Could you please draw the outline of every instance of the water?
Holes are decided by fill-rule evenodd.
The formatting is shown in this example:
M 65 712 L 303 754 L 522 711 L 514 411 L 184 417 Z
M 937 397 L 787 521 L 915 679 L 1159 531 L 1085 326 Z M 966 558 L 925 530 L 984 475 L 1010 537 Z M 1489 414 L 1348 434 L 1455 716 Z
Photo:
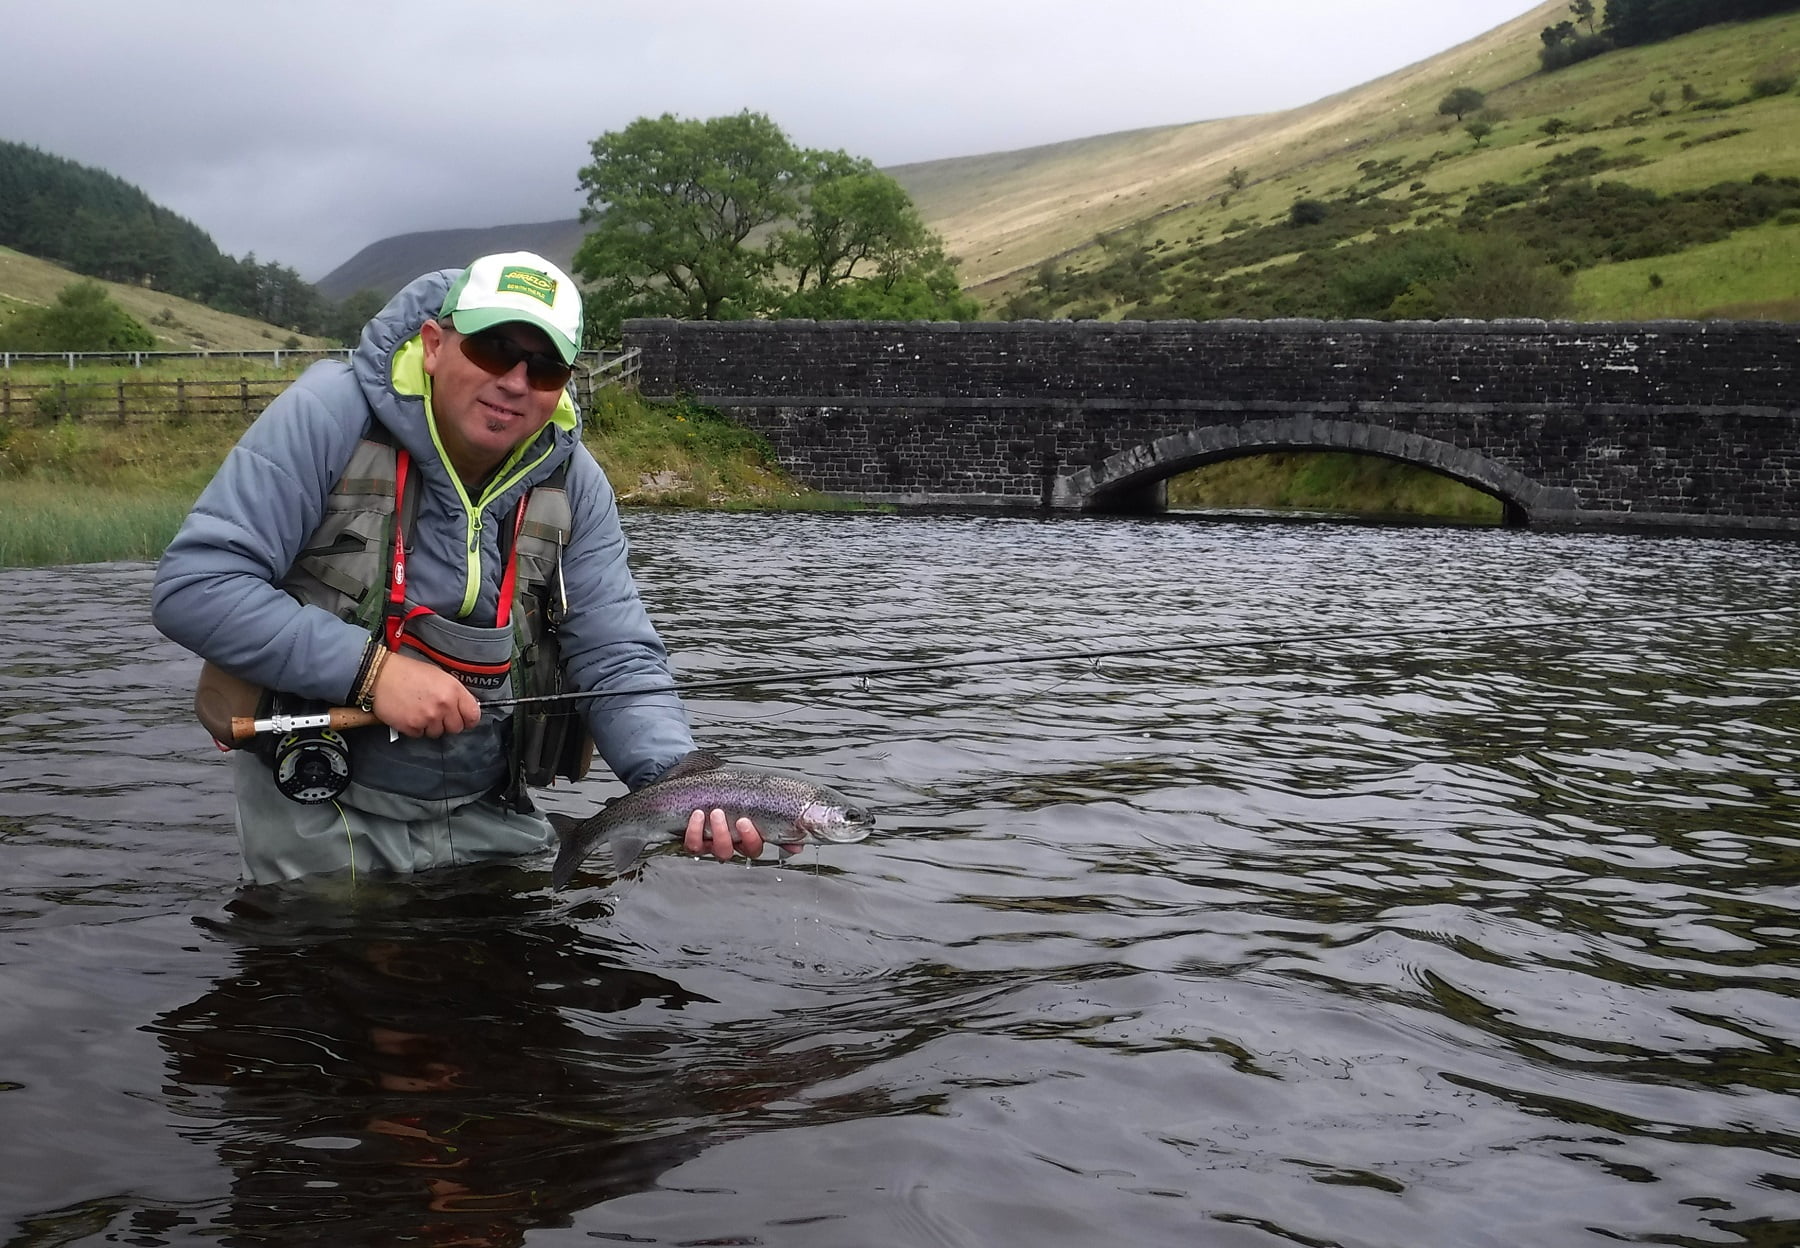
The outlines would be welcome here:
M 1789 543 L 1290 525 L 977 518 L 631 516 L 644 591 L 689 676 L 1181 639 L 1308 636 L 1278 647 L 761 686 L 692 702 L 701 742 L 741 761 L 801 765 L 882 812 L 871 840 L 750 867 L 656 853 L 625 878 L 549 894 L 545 862 L 287 894 L 239 887 L 225 768 L 186 711 L 195 664 L 148 625 L 143 565 L 0 573 L 6 642 L 0 676 L 0 1244 L 31 1244 L 1433 1245 L 1800 1244 L 1800 634 L 1795 615 L 1382 638 L 1367 633 L 1546 619 L 1784 607 L 1800 602 L 1800 563 Z M 597 781 L 553 794 L 555 807 L 582 814 L 616 788 Z

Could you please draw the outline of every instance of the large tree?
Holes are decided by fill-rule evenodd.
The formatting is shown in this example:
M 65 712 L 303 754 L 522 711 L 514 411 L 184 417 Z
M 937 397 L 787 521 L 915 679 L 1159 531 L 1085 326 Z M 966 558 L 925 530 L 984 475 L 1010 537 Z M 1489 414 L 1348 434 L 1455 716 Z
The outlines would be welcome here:
M 578 174 L 589 201 L 582 218 L 595 225 L 574 257 L 574 270 L 590 283 L 589 319 L 597 335 L 610 338 L 623 318 L 649 314 L 714 320 L 764 316 L 956 318 L 974 316 L 977 306 L 956 287 L 954 265 L 900 186 L 866 160 L 841 152 L 797 149 L 768 117 L 749 112 L 714 119 L 643 118 L 592 141 L 593 162 Z

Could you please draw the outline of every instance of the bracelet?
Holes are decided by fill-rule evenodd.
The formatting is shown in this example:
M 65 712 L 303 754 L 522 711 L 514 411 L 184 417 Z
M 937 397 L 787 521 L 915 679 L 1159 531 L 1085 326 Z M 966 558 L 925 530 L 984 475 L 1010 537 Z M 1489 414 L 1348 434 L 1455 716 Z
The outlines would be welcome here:
M 356 700 L 357 708 L 372 714 L 375 690 L 379 675 L 389 651 L 377 642 L 371 642 L 371 653 L 368 659 L 366 671 L 358 684 Z
M 347 704 L 354 705 L 360 702 L 370 668 L 374 661 L 379 642 L 372 638 L 366 644 L 347 697 Z

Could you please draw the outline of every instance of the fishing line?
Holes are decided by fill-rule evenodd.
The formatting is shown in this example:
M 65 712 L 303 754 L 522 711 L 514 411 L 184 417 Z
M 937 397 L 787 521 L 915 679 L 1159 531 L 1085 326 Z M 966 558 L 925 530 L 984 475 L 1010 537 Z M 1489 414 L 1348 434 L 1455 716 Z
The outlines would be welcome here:
M 1675 612 L 1619 616 L 1534 619 L 1510 622 L 1351 631 L 1327 630 L 1200 641 L 1183 640 L 1094 649 L 1077 649 L 825 668 L 812 668 L 693 680 L 677 680 L 628 689 L 577 691 L 515 698 L 486 704 L 491 706 L 524 705 L 585 700 L 603 697 L 631 697 L 822 680 L 892 676 L 987 667 L 1259 649 L 1277 649 L 1313 643 L 1371 641 L 1481 635 L 1538 629 L 1562 630 L 1574 627 L 1700 621 L 1792 614 L 1796 608 L 1764 608 L 1706 612 Z
M 872 678 L 1002 666 L 1097 661 L 1104 658 L 1149 657 L 1241 650 L 1267 650 L 1307 644 L 1475 636 L 1532 630 L 1556 631 L 1580 627 L 1675 622 L 1679 623 L 1792 614 L 1795 608 L 1763 608 L 1707 612 L 1674 612 L 1616 616 L 1537 619 L 1508 622 L 1356 631 L 1321 630 L 1254 637 L 1216 638 L 1204 641 L 1178 640 L 1115 647 L 1072 649 L 827 668 L 811 668 L 692 680 L 668 680 L 632 688 L 587 690 L 501 699 L 483 703 L 491 708 L 583 701 L 596 698 L 640 697 L 824 680 Z M 264 732 L 288 733 L 299 729 L 357 727 L 374 721 L 367 713 L 341 706 L 316 715 L 280 716 L 269 719 L 233 718 L 232 735 L 241 741 Z

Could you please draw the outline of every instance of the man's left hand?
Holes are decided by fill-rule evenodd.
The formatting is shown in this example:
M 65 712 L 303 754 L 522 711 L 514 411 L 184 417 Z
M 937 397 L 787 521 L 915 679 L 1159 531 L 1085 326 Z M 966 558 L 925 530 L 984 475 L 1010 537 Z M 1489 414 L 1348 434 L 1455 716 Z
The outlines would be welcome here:
M 710 811 L 695 810 L 688 821 L 684 841 L 685 848 L 691 854 L 710 853 L 721 861 L 728 861 L 739 851 L 749 858 L 757 858 L 762 852 L 765 842 L 753 823 L 748 817 L 739 817 L 734 825 L 729 825 L 723 809 L 715 808 Z

